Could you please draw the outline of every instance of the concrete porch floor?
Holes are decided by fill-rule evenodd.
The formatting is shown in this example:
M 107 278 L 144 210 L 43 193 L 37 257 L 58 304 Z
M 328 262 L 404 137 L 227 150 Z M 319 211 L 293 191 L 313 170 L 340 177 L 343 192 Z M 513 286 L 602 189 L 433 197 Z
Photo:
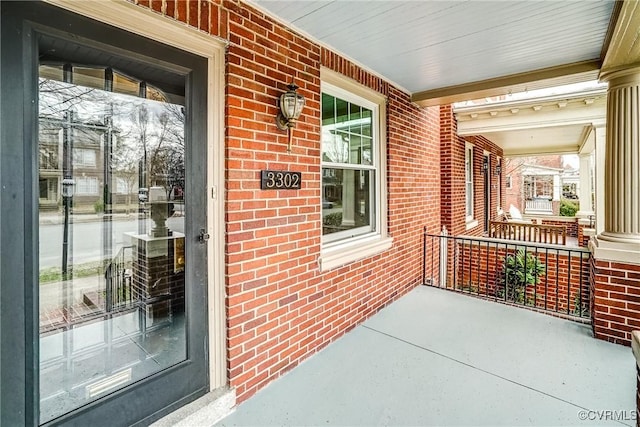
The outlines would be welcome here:
M 584 325 L 439 289 L 420 286 L 262 390 L 238 407 L 232 414 L 220 421 L 219 425 L 481 425 L 635 425 L 635 400 L 636 382 L 635 361 L 630 348 L 593 339 L 589 325 Z

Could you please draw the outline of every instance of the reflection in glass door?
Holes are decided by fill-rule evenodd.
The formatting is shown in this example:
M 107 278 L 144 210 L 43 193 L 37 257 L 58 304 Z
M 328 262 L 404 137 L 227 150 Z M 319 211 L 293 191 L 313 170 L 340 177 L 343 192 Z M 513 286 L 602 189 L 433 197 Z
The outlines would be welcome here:
M 153 85 L 110 68 L 61 62 L 41 62 L 39 69 L 39 133 L 38 138 L 39 246 L 40 422 L 44 423 L 186 359 L 185 294 L 185 157 L 184 82 L 181 95 L 173 87 L 170 95 Z

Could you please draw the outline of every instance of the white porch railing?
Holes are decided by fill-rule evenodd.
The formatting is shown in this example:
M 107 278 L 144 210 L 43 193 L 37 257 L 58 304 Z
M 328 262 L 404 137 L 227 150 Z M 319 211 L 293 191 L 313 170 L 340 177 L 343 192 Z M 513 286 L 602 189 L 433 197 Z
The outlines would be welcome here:
M 541 200 L 529 200 L 525 201 L 525 213 L 536 212 L 545 212 L 552 213 L 553 211 L 552 204 L 552 200 Z

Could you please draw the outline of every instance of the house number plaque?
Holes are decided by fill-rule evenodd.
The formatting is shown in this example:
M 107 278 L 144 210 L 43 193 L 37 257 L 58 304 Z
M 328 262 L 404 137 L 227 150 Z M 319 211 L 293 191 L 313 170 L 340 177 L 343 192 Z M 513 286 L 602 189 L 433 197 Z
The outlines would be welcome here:
M 261 189 L 265 190 L 269 189 L 301 189 L 301 173 L 298 172 L 267 170 L 261 170 Z

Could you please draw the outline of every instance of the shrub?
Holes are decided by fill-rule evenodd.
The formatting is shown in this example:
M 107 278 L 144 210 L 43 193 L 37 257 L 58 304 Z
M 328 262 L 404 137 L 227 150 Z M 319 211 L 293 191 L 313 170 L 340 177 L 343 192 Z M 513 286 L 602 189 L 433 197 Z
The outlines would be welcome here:
M 538 284 L 544 274 L 545 269 L 545 265 L 539 261 L 537 257 L 528 252 L 523 248 L 519 248 L 515 254 L 511 254 L 506 256 L 503 263 L 502 269 L 498 278 L 498 296 L 507 300 L 519 303 L 524 303 L 527 286 Z
M 340 226 L 342 222 L 342 213 L 340 212 L 336 212 L 327 215 L 323 217 L 323 224 L 329 226 Z
M 327 234 L 340 231 L 345 230 L 352 227 L 347 226 L 343 226 L 342 221 L 343 221 L 342 212 L 335 212 L 330 214 L 323 216 L 323 229 L 324 234 Z M 360 213 L 356 213 L 354 218 L 355 226 L 358 227 L 368 225 L 368 221 L 366 217 Z
M 560 203 L 560 208 L 559 212 L 561 216 L 574 217 L 576 213 L 579 209 L 579 205 L 574 202 L 567 199 L 562 199 Z
M 103 204 L 102 200 L 96 200 L 98 201 L 94 202 L 94 209 L 95 213 L 100 213 L 104 212 L 104 202 Z

